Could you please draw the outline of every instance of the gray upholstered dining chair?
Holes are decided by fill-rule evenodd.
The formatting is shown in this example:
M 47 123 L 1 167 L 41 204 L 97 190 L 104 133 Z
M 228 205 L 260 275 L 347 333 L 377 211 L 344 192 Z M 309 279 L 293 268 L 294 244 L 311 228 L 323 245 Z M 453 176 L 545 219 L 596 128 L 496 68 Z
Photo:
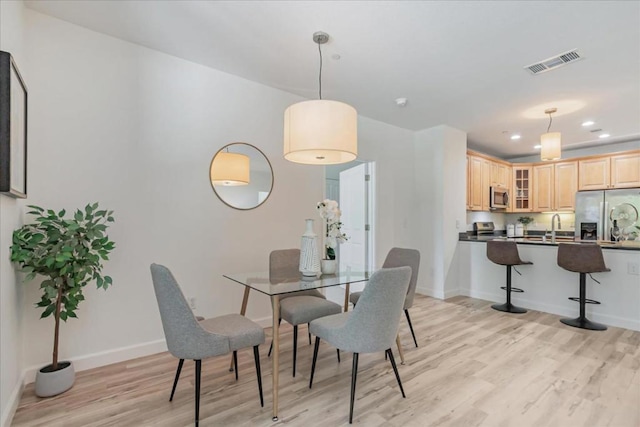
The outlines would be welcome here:
M 404 266 L 411 266 L 412 273 L 403 309 L 414 341 L 415 347 L 419 347 L 418 346 L 408 309 L 412 307 L 416 289 L 420 263 L 420 253 L 418 250 L 393 247 L 388 253 L 382 268 L 390 268 Z M 362 292 L 354 292 L 349 297 L 350 302 L 355 306 L 359 299 Z
M 298 332 L 298 325 L 308 323 L 317 318 L 343 312 L 340 305 L 327 300 L 325 296 L 316 289 L 313 289 L 280 296 L 280 322 L 282 318 L 293 326 L 293 378 L 296 374 L 296 367 Z M 277 283 L 283 281 L 300 278 L 299 265 L 300 249 L 286 249 L 284 250 L 275 250 L 270 253 L 269 264 L 270 283 Z M 269 356 L 272 352 L 270 347 Z
M 210 357 L 227 354 L 233 352 L 236 376 L 237 381 L 237 350 L 248 347 L 253 347 L 261 407 L 264 406 L 258 346 L 265 341 L 264 331 L 259 325 L 239 314 L 231 314 L 198 321 L 189 306 L 177 282 L 169 269 L 162 265 L 152 264 L 150 268 L 154 287 L 168 349 L 171 354 L 180 359 L 169 400 L 172 401 L 185 358 L 195 360 L 195 426 L 199 424 L 200 389 L 201 375 L 201 360 Z
M 310 325 L 311 333 L 316 336 L 309 387 L 312 387 L 313 380 L 320 340 L 322 339 L 341 350 L 353 352 L 349 423 L 352 423 L 359 354 L 385 351 L 392 365 L 403 399 L 405 395 L 391 348 L 395 340 L 406 294 L 411 276 L 411 268 L 407 266 L 394 268 L 382 269 L 375 272 L 370 279 L 353 311 L 325 317 L 312 321 Z

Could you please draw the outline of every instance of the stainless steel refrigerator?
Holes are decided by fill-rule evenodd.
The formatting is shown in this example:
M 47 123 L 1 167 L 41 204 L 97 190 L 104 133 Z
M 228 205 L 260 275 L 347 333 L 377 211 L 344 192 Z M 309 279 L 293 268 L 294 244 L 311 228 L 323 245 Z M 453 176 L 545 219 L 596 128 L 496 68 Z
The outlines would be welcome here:
M 638 215 L 640 211 L 640 189 L 624 189 L 593 191 L 582 191 L 576 193 L 575 215 L 575 235 L 582 240 L 611 240 L 611 234 L 614 218 L 620 229 L 624 229 L 628 232 L 635 230 L 635 225 L 640 226 Z

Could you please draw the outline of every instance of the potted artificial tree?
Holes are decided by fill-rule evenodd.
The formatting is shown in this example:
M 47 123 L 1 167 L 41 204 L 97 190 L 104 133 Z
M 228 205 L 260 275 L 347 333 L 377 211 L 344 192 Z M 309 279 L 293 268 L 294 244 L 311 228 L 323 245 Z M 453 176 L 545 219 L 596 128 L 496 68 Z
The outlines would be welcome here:
M 59 328 L 61 320 L 65 321 L 69 318 L 77 318 L 76 311 L 79 303 L 84 300 L 83 289 L 90 281 L 95 280 L 98 288 L 107 289 L 112 283 L 111 277 L 102 275 L 102 263 L 114 247 L 114 242 L 105 234 L 108 224 L 114 221 L 112 211 L 98 210 L 98 203 L 84 207 L 84 211 L 77 209 L 72 218 L 64 218 L 65 210 L 56 212 L 31 205 L 28 214 L 36 216 L 34 223 L 27 224 L 14 231 L 11 249 L 11 261 L 16 262 L 22 271 L 27 273 L 23 281 L 27 282 L 39 275 L 47 277 L 40 285 L 42 292 L 41 300 L 35 305 L 43 309 L 41 319 L 53 315 L 55 323 L 52 363 L 39 370 L 36 376 L 36 395 L 43 397 L 53 396 L 68 390 L 73 385 L 75 374 L 71 362 L 58 360 Z

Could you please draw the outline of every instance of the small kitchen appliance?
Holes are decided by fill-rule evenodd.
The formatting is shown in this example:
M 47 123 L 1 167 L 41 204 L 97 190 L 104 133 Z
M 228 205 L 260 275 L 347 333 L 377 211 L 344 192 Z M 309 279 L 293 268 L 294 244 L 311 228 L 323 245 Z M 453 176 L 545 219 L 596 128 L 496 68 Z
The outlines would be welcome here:
M 474 234 L 478 237 L 486 237 L 493 236 L 495 228 L 493 222 L 473 222 L 473 228 Z

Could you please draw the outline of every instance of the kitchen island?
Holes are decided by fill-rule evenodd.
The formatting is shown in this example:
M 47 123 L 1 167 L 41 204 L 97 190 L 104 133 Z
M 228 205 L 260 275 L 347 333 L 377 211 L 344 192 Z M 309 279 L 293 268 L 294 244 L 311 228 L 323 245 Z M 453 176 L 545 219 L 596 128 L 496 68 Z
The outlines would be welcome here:
M 525 239 L 509 239 L 517 242 L 520 258 L 535 264 L 516 267 L 523 275 L 512 274 L 513 287 L 524 289 L 525 293 L 512 293 L 512 302 L 518 306 L 568 317 L 578 317 L 579 305 L 567 298 L 578 296 L 579 275 L 565 270 L 557 265 L 557 244 L 572 240 L 565 238 L 558 238 L 555 244 L 549 241 L 543 242 L 535 237 Z M 640 260 L 640 242 L 627 242 L 617 243 L 601 242 L 605 263 L 612 272 L 602 273 L 594 273 L 593 277 L 601 283 L 596 283 L 587 276 L 587 297 L 601 302 L 600 306 L 587 304 L 587 317 L 594 321 L 606 324 L 640 331 L 640 277 L 637 273 Z M 486 241 L 495 238 L 508 239 L 499 236 L 479 237 L 462 235 L 458 244 L 458 291 L 462 295 L 498 302 L 505 302 L 505 292 L 499 288 L 506 283 L 505 267 L 491 262 L 486 255 Z M 512 317 L 519 314 L 504 314 Z

